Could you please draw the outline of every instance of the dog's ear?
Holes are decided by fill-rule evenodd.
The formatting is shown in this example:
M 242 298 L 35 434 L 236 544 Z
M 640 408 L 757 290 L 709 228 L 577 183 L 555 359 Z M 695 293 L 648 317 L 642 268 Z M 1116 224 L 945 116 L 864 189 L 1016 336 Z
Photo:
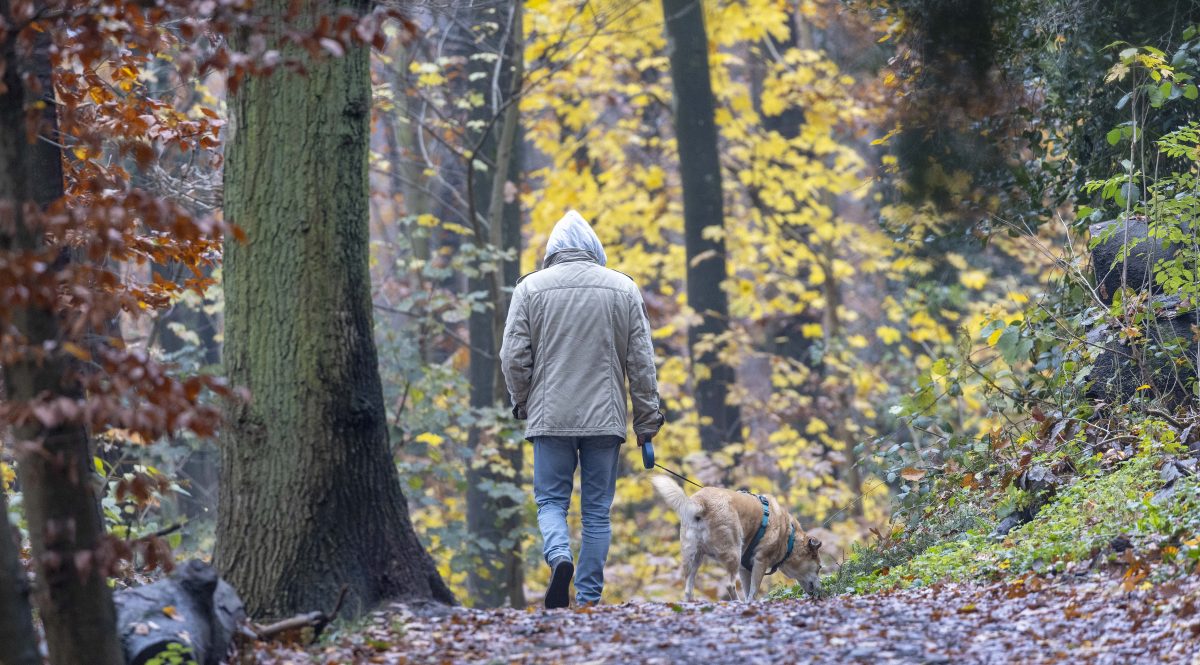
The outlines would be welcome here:
M 815 538 L 810 537 L 807 544 L 808 549 L 812 552 L 815 552 L 820 549 L 822 545 L 821 541 L 820 541 Z

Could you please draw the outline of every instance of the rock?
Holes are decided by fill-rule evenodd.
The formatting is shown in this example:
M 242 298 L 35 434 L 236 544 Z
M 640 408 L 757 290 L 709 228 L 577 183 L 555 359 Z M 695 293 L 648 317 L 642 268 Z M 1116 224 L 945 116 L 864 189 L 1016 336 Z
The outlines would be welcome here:
M 1128 536 L 1124 534 L 1120 534 L 1112 539 L 1109 544 L 1112 551 L 1119 554 L 1120 553 L 1131 548 L 1132 544 Z
M 1162 293 L 1161 288 L 1153 280 L 1153 267 L 1158 261 L 1173 258 L 1178 250 L 1177 246 L 1167 244 L 1161 239 L 1150 237 L 1148 222 L 1134 219 L 1127 222 L 1111 221 L 1094 224 L 1088 229 L 1092 237 L 1102 239 L 1092 250 L 1092 264 L 1098 291 L 1105 304 L 1110 304 L 1122 285 L 1140 291 L 1148 290 L 1152 293 Z M 1123 262 L 1116 260 L 1127 243 L 1132 248 Z
M 1086 397 L 1114 404 L 1124 403 L 1139 393 L 1139 386 L 1150 385 L 1147 397 L 1164 399 L 1166 403 L 1173 405 L 1184 403 L 1192 397 L 1192 383 L 1196 376 L 1196 348 L 1194 327 L 1199 322 L 1195 311 L 1180 311 L 1178 297 L 1160 297 L 1154 299 L 1151 307 L 1160 313 L 1149 325 L 1142 328 L 1150 343 L 1134 347 L 1119 340 L 1118 331 L 1107 323 L 1097 327 L 1086 334 L 1088 343 L 1103 347 L 1096 357 L 1089 377 L 1090 381 Z M 1162 352 L 1162 346 L 1176 340 L 1182 340 L 1183 352 Z M 1181 364 L 1175 361 L 1180 358 L 1185 361 Z
M 114 596 L 118 618 L 118 625 L 127 662 L 131 665 L 144 665 L 158 657 L 174 653 L 184 655 L 182 662 L 192 660 L 201 665 L 218 665 L 225 660 L 238 627 L 246 618 L 243 605 L 233 588 L 221 579 L 209 565 L 192 559 L 182 565 L 168 578 L 140 587 L 119 591 Z
M 1014 529 L 1031 521 L 1038 511 L 1035 508 L 1029 507 L 1015 511 L 1004 518 L 1000 522 L 996 527 L 992 535 L 995 538 L 1001 538 L 1005 536 Z

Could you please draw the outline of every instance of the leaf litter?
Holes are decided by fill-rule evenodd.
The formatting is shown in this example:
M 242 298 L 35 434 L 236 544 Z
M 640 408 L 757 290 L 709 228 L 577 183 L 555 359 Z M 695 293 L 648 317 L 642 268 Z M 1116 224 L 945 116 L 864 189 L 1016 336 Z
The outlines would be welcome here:
M 638 602 L 557 611 L 500 609 L 482 610 L 426 604 L 392 604 L 312 647 L 258 645 L 239 662 L 259 665 L 469 663 L 736 663 L 740 665 L 792 663 L 1164 663 L 1200 665 L 1200 579 L 1194 577 L 1131 591 L 1111 577 L 1096 575 L 1072 581 L 1030 575 L 986 586 L 948 583 L 921 588 L 818 600 L 779 600 L 748 605 L 731 602 L 654 603 Z

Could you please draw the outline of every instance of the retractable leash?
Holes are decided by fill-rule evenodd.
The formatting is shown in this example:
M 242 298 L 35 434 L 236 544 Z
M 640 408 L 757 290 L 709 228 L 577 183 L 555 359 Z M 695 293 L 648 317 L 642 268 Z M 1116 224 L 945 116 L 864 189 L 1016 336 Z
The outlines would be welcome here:
M 652 440 L 648 438 L 644 441 L 638 443 L 641 448 L 643 464 L 645 469 L 658 468 L 683 481 L 702 489 L 704 486 L 677 472 L 656 463 Z M 860 493 L 851 501 L 847 503 L 826 518 L 821 525 L 824 529 L 836 517 L 862 500 L 873 491 L 887 483 L 880 481 Z
M 651 439 L 648 438 L 644 441 L 640 441 L 639 444 L 641 448 L 644 468 L 648 470 L 656 467 L 678 478 L 703 490 L 704 486 L 690 479 L 683 475 L 656 463 L 654 449 Z

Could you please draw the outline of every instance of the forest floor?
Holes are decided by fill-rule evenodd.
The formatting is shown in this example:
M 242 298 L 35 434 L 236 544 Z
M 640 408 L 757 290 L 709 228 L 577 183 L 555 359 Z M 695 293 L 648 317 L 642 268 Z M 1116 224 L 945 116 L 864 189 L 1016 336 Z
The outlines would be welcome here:
M 1025 577 L 989 585 L 943 584 L 918 589 L 815 600 L 786 600 L 751 603 L 634 603 L 569 610 L 477 610 L 428 605 L 391 605 L 307 648 L 260 646 L 246 662 L 280 665 L 321 663 L 737 663 L 741 665 L 795 663 L 1164 663 L 1200 665 L 1200 579 L 1193 577 L 1130 591 L 1120 578 L 1096 576 Z

